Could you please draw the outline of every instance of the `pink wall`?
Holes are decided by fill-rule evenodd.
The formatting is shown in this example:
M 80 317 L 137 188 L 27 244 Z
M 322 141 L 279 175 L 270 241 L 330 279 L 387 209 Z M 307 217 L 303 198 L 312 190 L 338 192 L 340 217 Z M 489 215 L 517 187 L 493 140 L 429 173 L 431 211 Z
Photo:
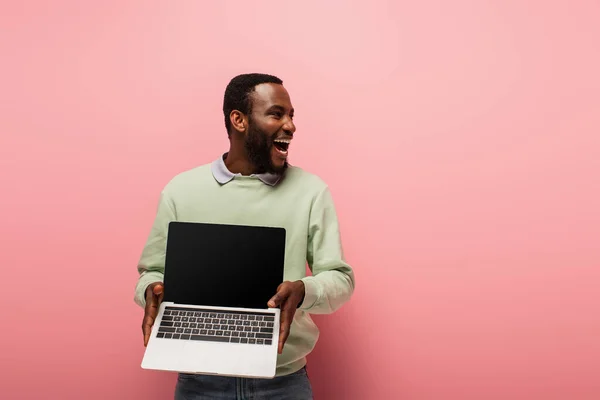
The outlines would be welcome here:
M 5 2 L 0 11 L 0 183 L 2 296 L 0 399 L 163 399 L 172 397 L 174 375 L 140 370 L 142 353 L 141 311 L 132 301 L 136 264 L 152 221 L 159 190 L 173 174 L 213 159 L 228 147 L 220 109 L 224 86 L 235 73 L 260 70 L 282 76 L 297 110 L 297 138 L 291 152 L 292 161 L 329 181 L 338 206 L 348 258 L 356 268 L 357 290 L 352 302 L 335 315 L 316 318 L 323 336 L 309 364 L 317 399 L 583 400 L 600 398 L 600 243 L 600 4 L 596 1 L 366 1 L 354 6 L 345 1 L 262 2 L 140 1 Z

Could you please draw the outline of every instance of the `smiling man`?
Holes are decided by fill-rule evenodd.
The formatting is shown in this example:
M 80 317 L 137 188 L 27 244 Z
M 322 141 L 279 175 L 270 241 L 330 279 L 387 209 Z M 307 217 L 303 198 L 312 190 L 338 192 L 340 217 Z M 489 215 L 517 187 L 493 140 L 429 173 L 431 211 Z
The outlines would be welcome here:
M 281 320 L 277 376 L 273 379 L 245 379 L 199 375 L 179 374 L 175 392 L 175 399 L 240 398 L 271 399 L 312 399 L 312 388 L 306 372 L 306 358 L 317 342 L 319 331 L 309 314 L 331 314 L 351 298 L 355 284 L 353 271 L 344 259 L 336 211 L 328 186 L 318 177 L 288 163 L 288 158 L 296 130 L 293 107 L 288 93 L 279 78 L 265 74 L 243 74 L 232 79 L 225 90 L 223 109 L 226 128 L 230 143 L 229 150 L 211 163 L 200 166 L 175 176 L 163 189 L 154 223 L 138 264 L 139 278 L 136 285 L 135 302 L 145 309 L 142 328 L 146 346 L 163 294 L 163 279 L 167 231 L 169 222 L 178 220 L 247 225 L 278 226 L 286 229 L 286 251 L 283 282 L 271 299 L 265 299 L 265 306 L 281 308 Z M 313 273 L 309 276 L 305 273 L 307 264 Z

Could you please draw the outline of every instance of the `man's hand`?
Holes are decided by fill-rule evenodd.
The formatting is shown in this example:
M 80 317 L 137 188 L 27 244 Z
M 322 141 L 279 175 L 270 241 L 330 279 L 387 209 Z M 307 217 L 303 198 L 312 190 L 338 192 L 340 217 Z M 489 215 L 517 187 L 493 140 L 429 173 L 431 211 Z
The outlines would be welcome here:
M 292 282 L 288 281 L 284 282 L 278 287 L 277 292 L 268 302 L 268 307 L 273 308 L 280 307 L 280 328 L 278 353 L 281 354 L 283 350 L 283 347 L 290 333 L 290 327 L 294 317 L 297 307 L 300 305 L 304 298 L 305 292 L 305 286 L 302 280 Z
M 164 293 L 164 287 L 162 282 L 155 282 L 147 286 L 146 293 L 146 303 L 142 327 L 144 338 L 144 346 L 147 346 L 155 319 L 158 313 L 159 306 L 163 299 Z

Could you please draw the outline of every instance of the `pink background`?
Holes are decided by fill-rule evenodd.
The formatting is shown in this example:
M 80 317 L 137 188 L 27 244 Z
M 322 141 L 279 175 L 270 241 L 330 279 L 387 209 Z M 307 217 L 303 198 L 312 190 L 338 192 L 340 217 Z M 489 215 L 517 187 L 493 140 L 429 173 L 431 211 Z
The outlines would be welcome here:
M 2 292 L 0 399 L 172 399 L 174 375 L 142 371 L 141 310 L 133 302 L 136 264 L 153 219 L 160 189 L 176 172 L 211 161 L 228 147 L 221 111 L 223 89 L 232 75 L 258 70 L 282 76 L 296 109 L 297 137 L 290 153 L 292 162 L 322 176 L 331 186 L 339 213 L 347 256 L 356 269 L 357 289 L 353 300 L 337 314 L 315 318 L 323 331 L 309 364 L 317 399 L 487 399 L 600 399 L 600 77 L 600 4 L 596 1 L 365 1 L 239 2 L 167 1 L 118 1 L 3 2 L 0 12 L 0 195 Z

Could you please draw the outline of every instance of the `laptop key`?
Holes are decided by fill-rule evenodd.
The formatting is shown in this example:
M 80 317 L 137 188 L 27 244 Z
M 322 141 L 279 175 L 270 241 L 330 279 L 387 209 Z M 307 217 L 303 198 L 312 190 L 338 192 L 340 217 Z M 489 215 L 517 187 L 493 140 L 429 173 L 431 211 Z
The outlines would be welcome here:
M 231 332 L 231 336 L 234 337 L 239 337 L 239 332 L 233 331 L 235 332 Z
M 273 321 L 276 319 L 272 316 L 265 316 L 264 319 L 266 321 Z
M 244 343 L 248 343 L 248 339 L 247 338 L 243 338 L 239 340 L 241 341 L 239 342 Z
M 236 327 L 234 326 L 229 326 L 228 329 L 230 331 L 235 331 L 236 329 Z
M 257 333 L 255 334 L 256 338 L 268 339 L 272 339 L 274 335 L 270 334 L 261 333 Z
M 165 333 L 165 338 L 170 339 L 172 338 L 173 334 L 171 333 Z
M 215 335 L 215 330 L 209 330 L 208 333 L 208 335 L 213 336 Z
M 233 333 L 229 331 L 225 331 L 223 332 L 224 336 L 231 336 L 231 333 Z
M 159 328 L 159 332 L 170 332 L 172 333 L 176 331 L 176 328 L 172 327 L 166 327 L 160 326 Z
M 252 332 L 260 332 L 260 328 L 256 327 L 253 327 L 252 330 Z
M 192 332 L 192 334 L 197 335 L 200 333 L 199 330 L 200 329 L 193 329 Z
M 183 333 L 183 331 L 184 333 L 183 328 L 177 328 L 176 331 L 178 333 Z
M 260 332 L 263 333 L 273 333 L 273 328 L 260 328 Z
M 254 338 L 255 336 L 254 335 L 256 334 L 252 333 L 248 333 L 247 337 L 248 336 L 250 338 Z
M 272 340 L 268 339 L 266 340 L 265 341 L 265 345 L 272 345 Z
M 188 334 L 182 334 L 180 338 L 180 339 L 184 340 L 188 340 L 190 339 L 190 335 Z
M 201 329 L 200 331 L 200 335 L 207 335 L 208 331 L 205 329 Z
M 216 336 L 223 336 L 223 331 L 220 331 L 220 330 L 216 332 Z
M 249 339 L 249 344 L 256 344 L 256 339 Z
M 240 343 L 240 338 L 236 337 L 232 337 L 230 342 L 233 343 Z
M 191 340 L 205 341 L 222 342 L 229 342 L 230 338 L 228 337 L 207 336 L 200 335 L 191 335 Z
M 172 327 L 174 323 L 171 321 L 163 321 L 165 320 L 161 321 L 160 327 L 161 326 L 165 326 Z
M 175 322 L 174 325 L 176 327 L 182 327 L 182 323 L 180 322 Z
M 165 314 L 163 316 L 162 320 L 165 321 L 173 321 L 173 316 L 166 314 L 166 311 Z
M 165 334 L 164 332 L 159 332 L 157 335 L 158 338 L 164 338 Z
M 258 339 L 257 338 L 256 343 L 260 345 L 264 344 L 264 339 Z
M 187 334 L 191 334 L 192 332 L 191 328 L 186 328 L 185 330 L 184 328 L 184 333 Z
M 256 320 L 259 321 L 263 321 L 263 316 L 259 316 L 261 315 L 257 316 L 256 315 Z
M 175 339 L 179 339 L 180 338 L 180 334 L 173 334 L 173 337 L 171 338 Z

